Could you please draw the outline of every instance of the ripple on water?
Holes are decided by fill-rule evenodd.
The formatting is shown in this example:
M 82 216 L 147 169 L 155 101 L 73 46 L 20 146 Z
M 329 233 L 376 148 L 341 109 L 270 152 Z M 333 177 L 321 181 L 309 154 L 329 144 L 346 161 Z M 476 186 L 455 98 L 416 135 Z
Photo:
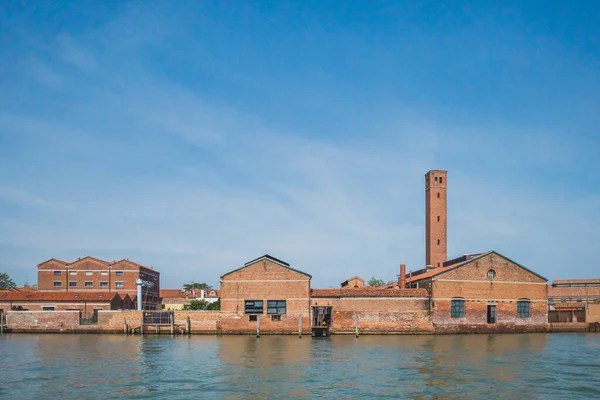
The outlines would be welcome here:
M 258 339 L 252 336 L 194 337 L 86 335 L 0 335 L 0 398 L 51 398 L 72 399 L 117 398 L 122 399 L 159 398 L 181 399 L 196 398 L 258 399 L 271 398 L 434 398 L 455 399 L 462 398 L 509 399 L 532 398 L 551 399 L 600 398 L 600 383 L 597 377 L 600 365 L 597 355 L 600 348 L 600 334 L 530 334 L 514 335 L 416 336 L 363 336 L 359 338 L 338 336 L 318 340 L 285 336 L 264 336 Z

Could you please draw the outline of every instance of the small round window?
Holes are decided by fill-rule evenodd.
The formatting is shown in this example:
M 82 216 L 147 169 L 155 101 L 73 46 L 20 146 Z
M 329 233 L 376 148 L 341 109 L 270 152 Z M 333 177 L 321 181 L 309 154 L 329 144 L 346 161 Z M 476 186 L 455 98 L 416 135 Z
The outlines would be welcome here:
M 496 277 L 496 272 L 492 269 L 491 269 L 487 272 L 487 276 L 488 280 L 493 281 Z

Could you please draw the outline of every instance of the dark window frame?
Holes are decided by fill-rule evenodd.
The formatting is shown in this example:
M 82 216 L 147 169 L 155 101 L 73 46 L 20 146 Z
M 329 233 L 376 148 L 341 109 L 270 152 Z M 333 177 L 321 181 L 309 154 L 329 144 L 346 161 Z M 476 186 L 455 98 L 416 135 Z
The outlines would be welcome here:
M 277 315 L 286 314 L 287 312 L 287 307 L 286 300 L 267 300 L 267 314 L 273 315 Z
M 62 271 L 53 271 L 53 275 L 56 276 L 60 276 L 62 275 Z
M 62 287 L 62 281 L 53 281 L 53 286 L 54 288 L 61 287 Z
M 451 318 L 465 318 L 465 300 L 463 299 L 452 299 L 451 302 Z
M 244 303 L 244 313 L 247 314 L 263 314 L 264 312 L 264 301 L 262 300 L 245 300 Z
M 531 306 L 530 308 L 531 303 L 530 300 L 524 300 L 526 299 L 522 300 L 518 300 L 517 303 L 517 318 L 530 318 L 531 316 Z

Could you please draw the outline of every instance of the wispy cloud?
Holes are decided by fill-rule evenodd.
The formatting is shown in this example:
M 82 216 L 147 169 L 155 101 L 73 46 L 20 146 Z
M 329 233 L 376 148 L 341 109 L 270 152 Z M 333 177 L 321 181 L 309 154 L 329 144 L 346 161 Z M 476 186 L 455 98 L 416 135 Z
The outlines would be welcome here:
M 205 66 L 218 64 L 188 56 L 202 67 L 197 70 L 164 60 L 165 55 L 186 59 L 171 41 L 189 32 L 189 21 L 169 19 L 149 7 L 142 12 L 135 5 L 120 8 L 117 16 L 77 35 L 63 32 L 31 54 L 19 54 L 10 74 L 20 79 L 3 84 L 20 97 L 18 102 L 3 100 L 0 118 L 0 247 L 7 256 L 0 259 L 0 270 L 7 270 L 19 280 L 35 281 L 35 265 L 47 257 L 72 258 L 88 254 L 107 259 L 128 257 L 160 269 L 165 286 L 176 286 L 193 279 L 217 284 L 219 275 L 267 251 L 314 275 L 314 286 L 336 285 L 350 275 L 393 279 L 401 262 L 415 270 L 424 265 L 424 172 L 434 168 L 449 169 L 449 256 L 494 248 L 550 278 L 594 275 L 600 214 L 598 193 L 572 181 L 572 175 L 597 164 L 593 157 L 595 141 L 574 140 L 558 128 L 539 127 L 466 114 L 473 118 L 439 116 L 440 105 L 422 106 L 404 100 L 381 106 L 348 97 L 333 105 L 330 100 L 341 97 L 328 93 L 346 87 L 344 93 L 354 93 L 349 82 L 337 76 L 332 87 L 314 88 L 308 75 L 294 86 L 280 79 L 281 88 L 307 86 L 314 96 L 298 98 L 273 86 L 273 79 L 257 80 L 240 65 L 208 73 Z M 275 103 L 286 101 L 301 108 L 295 114 Z M 292 64 L 293 76 L 303 76 Z M 580 269 L 565 268 L 575 262 Z

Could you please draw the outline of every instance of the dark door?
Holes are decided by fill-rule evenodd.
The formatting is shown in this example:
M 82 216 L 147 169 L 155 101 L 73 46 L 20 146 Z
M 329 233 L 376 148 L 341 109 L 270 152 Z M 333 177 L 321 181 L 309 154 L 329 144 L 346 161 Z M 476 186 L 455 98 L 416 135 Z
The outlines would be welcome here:
M 496 322 L 496 305 L 488 305 L 487 308 L 487 323 L 490 324 L 495 324 Z

